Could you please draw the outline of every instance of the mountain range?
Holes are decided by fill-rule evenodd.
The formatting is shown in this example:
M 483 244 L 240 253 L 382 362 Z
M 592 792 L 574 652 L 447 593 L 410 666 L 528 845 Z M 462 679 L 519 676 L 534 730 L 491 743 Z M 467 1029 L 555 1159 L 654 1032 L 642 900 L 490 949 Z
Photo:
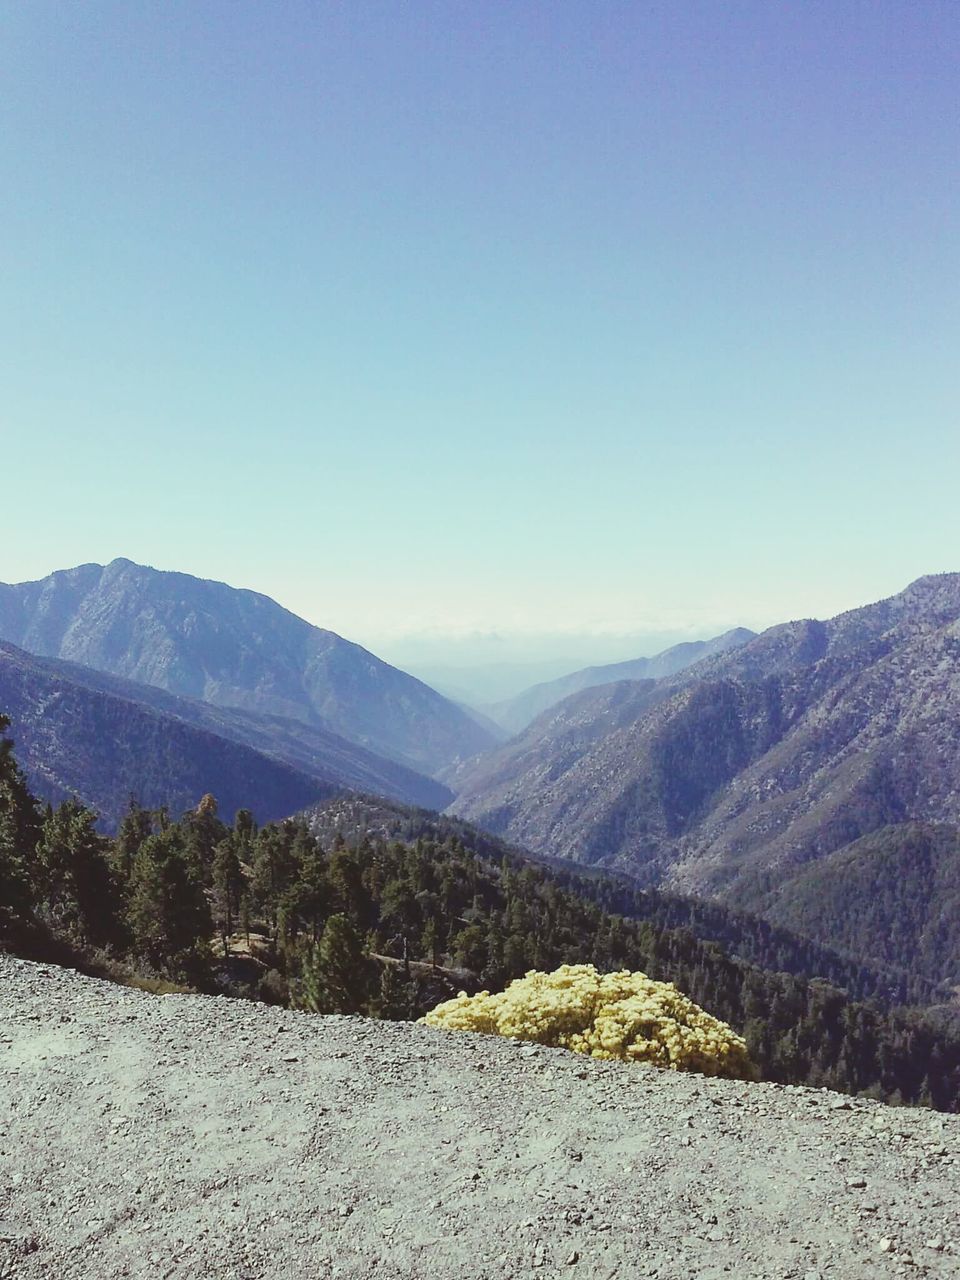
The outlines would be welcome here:
M 312 626 L 261 595 L 119 561 L 55 573 L 40 582 L 0 587 L 0 708 L 11 717 L 19 756 L 32 786 L 47 801 L 76 795 L 114 827 L 133 796 L 144 805 L 182 811 L 211 791 L 224 809 L 249 806 L 261 821 L 358 794 L 455 814 L 547 860 L 623 872 L 641 886 L 722 902 L 882 972 L 898 969 L 930 983 L 960 982 L 955 904 L 960 832 L 960 574 L 922 578 L 897 595 L 826 621 L 804 620 L 773 627 L 758 636 L 742 629 L 632 662 L 591 668 L 533 688 L 512 703 L 517 719 L 551 704 L 512 740 L 497 743 L 497 728 L 348 641 Z
M 68 660 L 142 684 L 216 705 L 297 721 L 331 733 L 421 773 L 432 774 L 495 744 L 495 736 L 465 711 L 424 684 L 332 632 L 315 627 L 261 594 L 177 573 L 163 572 L 118 558 L 106 566 L 91 564 L 53 573 L 40 581 L 0 586 L 0 638 L 36 655 Z
M 807 620 L 774 627 L 729 652 L 714 654 L 665 679 L 620 682 L 575 694 L 545 713 L 516 738 L 459 771 L 452 811 L 537 852 L 629 871 L 646 883 L 721 899 L 797 924 L 783 905 L 789 884 L 804 875 L 807 918 L 816 915 L 817 865 L 883 828 L 887 858 L 900 835 L 909 838 L 909 824 L 934 822 L 951 830 L 960 820 L 960 574 L 921 578 L 900 594 L 825 622 Z M 844 867 L 843 918 L 816 936 L 834 946 L 858 909 L 856 865 L 842 861 L 829 864 L 834 881 Z M 931 886 L 919 873 L 905 886 L 917 914 Z M 880 938 L 861 939 L 861 945 L 882 949 Z
M 680 643 L 654 656 L 584 668 L 552 680 L 536 684 L 514 697 L 485 708 L 487 715 L 496 723 L 512 734 L 519 733 L 542 713 L 576 692 L 625 680 L 660 679 L 678 672 L 707 657 L 736 648 L 753 638 L 756 633 L 744 628 L 736 628 L 710 640 Z

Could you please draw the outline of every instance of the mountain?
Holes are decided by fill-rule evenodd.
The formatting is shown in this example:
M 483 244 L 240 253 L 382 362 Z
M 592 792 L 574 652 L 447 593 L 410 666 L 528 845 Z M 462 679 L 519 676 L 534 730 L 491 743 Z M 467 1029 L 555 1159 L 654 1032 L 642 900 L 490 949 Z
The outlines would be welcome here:
M 807 867 L 879 828 L 911 821 L 960 824 L 960 574 L 923 578 L 896 596 L 825 622 L 801 621 L 775 627 L 729 653 L 710 656 L 685 671 L 658 681 L 624 682 L 576 694 L 539 718 L 520 736 L 463 771 L 453 811 L 542 853 L 627 869 L 647 882 L 771 912 L 782 887 Z
M 652 657 L 644 657 L 616 663 L 584 668 L 556 679 L 534 685 L 517 696 L 485 708 L 488 716 L 496 723 L 513 734 L 519 733 L 542 713 L 576 692 L 625 680 L 658 679 L 674 674 L 707 657 L 739 647 L 755 637 L 755 633 L 745 628 L 736 628 L 710 640 L 680 643 Z
M 106 566 L 89 564 L 54 573 L 41 581 L 0 586 L 0 638 L 38 655 L 71 660 L 96 669 L 216 705 L 294 719 L 331 732 L 418 771 L 432 773 L 494 745 L 495 739 L 481 724 L 432 689 L 334 633 L 312 626 L 265 596 L 179 573 L 162 572 L 118 558 Z
M 75 663 L 51 659 L 40 659 L 0 640 L 0 711 L 3 691 L 2 671 L 4 662 L 30 669 L 36 677 L 60 680 L 144 706 L 270 756 L 332 787 L 389 798 L 406 804 L 442 806 L 453 798 L 451 791 L 437 781 L 377 755 L 330 732 L 297 720 L 226 708 L 171 694 L 158 688 L 115 677 Z
M 227 815 L 245 805 L 262 821 L 279 818 L 346 787 L 379 793 L 415 803 L 444 803 L 451 795 L 442 785 L 304 723 L 214 707 L 65 662 L 39 658 L 0 641 L 0 710 L 10 716 L 20 760 L 35 791 L 53 804 L 74 794 L 102 815 L 108 828 L 114 827 L 133 794 L 147 807 L 167 806 L 173 814 L 192 806 L 206 791 L 214 794 Z

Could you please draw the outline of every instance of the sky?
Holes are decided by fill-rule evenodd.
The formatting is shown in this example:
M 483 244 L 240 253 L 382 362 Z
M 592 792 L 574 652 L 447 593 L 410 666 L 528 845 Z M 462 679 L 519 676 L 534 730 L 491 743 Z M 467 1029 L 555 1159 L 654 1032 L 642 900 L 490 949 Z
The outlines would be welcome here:
M 118 556 L 253 588 L 396 661 L 441 663 L 621 658 L 674 639 L 834 612 L 888 595 L 924 573 L 960 569 L 960 359 L 960 10 L 955 3 L 848 2 L 474 3 L 424 0 L 22 3 L 0 0 L 0 472 L 4 527 L 0 581 Z

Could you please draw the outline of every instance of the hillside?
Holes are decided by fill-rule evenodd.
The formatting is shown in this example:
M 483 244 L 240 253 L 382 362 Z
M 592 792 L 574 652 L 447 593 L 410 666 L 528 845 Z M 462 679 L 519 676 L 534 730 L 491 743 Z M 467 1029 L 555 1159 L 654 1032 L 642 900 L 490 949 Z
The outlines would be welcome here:
M 960 1190 L 960 1119 L 922 1110 L 904 1111 L 819 1091 L 740 1083 L 582 1058 L 559 1050 L 402 1024 L 310 1015 L 194 996 L 158 997 L 0 956 L 0 1113 L 5 1173 L 0 1230 L 0 1273 L 27 1280 L 160 1275 L 172 1280 L 303 1275 L 392 1280 L 487 1280 L 521 1275 L 769 1280 L 774 1276 L 877 1280 L 904 1274 L 937 1278 L 959 1274 L 960 1240 L 954 1209 Z
M 330 631 L 314 627 L 261 594 L 177 573 L 162 572 L 118 558 L 106 566 L 90 564 L 54 573 L 41 581 L 0 586 L 0 638 L 40 656 L 66 659 L 125 678 L 213 704 L 304 721 L 428 775 L 492 745 L 495 739 L 474 719 L 432 689 Z
M 700 943 L 714 943 L 734 960 L 772 973 L 824 981 L 848 993 L 852 1000 L 871 1000 L 885 1007 L 910 1005 L 929 1006 L 948 998 L 939 978 L 929 976 L 937 967 L 914 964 L 914 951 L 907 947 L 900 962 L 893 947 L 872 965 L 853 959 L 861 950 L 853 937 L 843 954 L 816 940 L 815 900 L 810 902 L 809 917 L 777 924 L 759 915 L 737 910 L 721 902 L 639 887 L 631 877 L 616 871 L 536 856 L 459 818 L 363 796 L 340 794 L 314 804 L 298 816 L 326 849 L 342 841 L 352 848 L 393 842 L 430 848 L 457 847 L 469 853 L 480 867 L 508 864 L 529 865 L 532 876 L 542 876 L 544 884 L 617 915 L 666 931 L 687 931 Z M 936 918 L 948 915 L 953 901 L 950 897 Z M 953 932 L 939 934 L 950 948 Z
M 784 926 L 879 965 L 892 963 L 933 980 L 960 986 L 960 829 L 940 824 L 906 823 L 885 827 L 855 841 L 792 878 L 782 889 L 769 895 L 768 917 Z
M 71 802 L 48 814 L 40 812 L 19 772 L 9 739 L 0 732 L 0 945 L 36 959 L 76 964 L 101 976 L 184 982 L 195 988 L 330 1013 L 361 1013 L 388 1018 L 417 1017 L 457 990 L 500 989 L 532 968 L 551 971 L 562 964 L 592 964 L 602 971 L 641 970 L 657 981 L 673 982 L 697 1004 L 741 1033 L 763 1079 L 819 1085 L 955 1111 L 960 1103 L 960 1036 L 946 995 L 894 971 L 873 972 L 758 922 L 637 891 L 611 879 L 544 868 L 477 832 L 432 814 L 402 842 L 364 835 L 351 848 L 339 831 L 320 842 L 302 819 L 259 827 L 246 807 L 228 824 L 206 803 L 171 821 L 132 807 L 112 841 L 95 832 L 96 815 Z M 356 816 L 364 802 L 337 797 L 332 810 Z M 891 1007 L 904 999 L 926 1006 L 937 1000 L 944 1012 Z
M 150 807 L 164 802 L 174 813 L 206 792 L 215 792 L 226 806 L 246 788 L 254 810 L 265 819 L 286 816 L 295 797 L 346 788 L 385 796 L 411 804 L 443 805 L 452 793 L 435 781 L 304 722 L 214 706 L 63 661 L 39 658 L 0 640 L 0 710 L 12 716 L 21 758 L 39 796 L 54 803 L 74 793 L 98 811 L 111 830 L 127 807 L 129 796 L 149 797 Z M 265 808 L 260 795 L 281 775 L 290 779 L 287 788 Z M 239 753 L 227 750 L 228 743 L 248 749 Z M 278 773 L 277 765 L 289 766 L 286 775 Z
M 31 787 L 40 798 L 55 805 L 74 796 L 101 816 L 107 830 L 114 829 L 133 796 L 147 808 L 166 807 L 174 816 L 195 806 L 202 795 L 213 792 L 225 815 L 247 806 L 262 820 L 277 819 L 295 808 L 331 794 L 335 785 L 180 719 L 124 697 L 104 693 L 45 669 L 43 663 L 7 645 L 0 646 L 0 710 L 12 719 L 18 757 Z
M 626 680 L 660 679 L 675 674 L 712 655 L 724 653 L 746 643 L 756 635 L 746 628 L 736 628 L 710 640 L 680 643 L 654 656 L 585 668 L 550 681 L 539 683 L 512 698 L 485 708 L 496 723 L 513 734 L 519 733 L 541 714 L 573 694 L 589 688 L 611 684 Z
M 659 681 L 627 682 L 578 693 L 538 719 L 524 734 L 462 771 L 453 811 L 541 853 L 627 869 L 651 883 L 771 910 L 777 887 L 805 867 L 880 827 L 911 821 L 960 822 L 960 738 L 960 574 L 922 579 L 897 596 L 826 622 L 799 622 L 776 627 L 727 654 L 710 657 L 679 674 Z

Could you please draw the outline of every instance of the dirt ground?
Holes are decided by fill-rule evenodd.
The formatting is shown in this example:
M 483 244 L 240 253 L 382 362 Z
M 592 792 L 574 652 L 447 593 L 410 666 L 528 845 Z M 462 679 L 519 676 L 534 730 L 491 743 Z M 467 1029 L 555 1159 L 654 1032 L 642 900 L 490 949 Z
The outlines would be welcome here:
M 20 1280 L 137 1277 L 255 1280 L 261 1277 L 477 1278 L 496 1277 L 659 1277 L 663 1280 L 828 1280 L 898 1276 L 960 1277 L 960 1118 L 852 1100 L 823 1091 L 711 1080 L 647 1067 L 602 1063 L 529 1044 L 353 1018 L 321 1018 L 238 1001 L 179 995 L 158 997 L 0 955 L 0 1277 Z

